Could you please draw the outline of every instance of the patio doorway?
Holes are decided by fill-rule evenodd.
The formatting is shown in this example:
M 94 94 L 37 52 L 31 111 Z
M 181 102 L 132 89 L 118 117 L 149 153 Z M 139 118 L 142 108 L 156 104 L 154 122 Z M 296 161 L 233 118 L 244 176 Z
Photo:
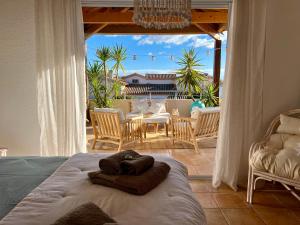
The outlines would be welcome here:
M 128 7 L 83 7 L 87 48 L 88 53 L 87 57 L 88 63 L 97 60 L 95 54 L 98 48 L 106 44 L 111 47 L 117 44 L 127 47 L 127 58 L 130 62 L 126 74 L 119 74 L 121 79 L 124 75 L 132 77 L 132 84 L 128 85 L 128 80 L 123 80 L 125 83 L 124 91 L 126 96 L 122 95 L 117 107 L 124 107 L 124 113 L 130 112 L 130 107 L 124 105 L 132 100 L 126 98 L 139 99 L 145 98 L 149 100 L 156 99 L 161 99 L 184 100 L 187 96 L 181 95 L 177 93 L 171 83 L 167 83 L 163 79 L 159 78 L 161 83 L 145 83 L 136 77 L 142 76 L 146 77 L 148 73 L 153 76 L 170 75 L 175 71 L 158 70 L 153 69 L 156 62 L 176 62 L 180 57 L 178 52 L 171 53 L 167 50 L 174 48 L 183 43 L 190 47 L 195 44 L 195 49 L 200 51 L 200 58 L 204 59 L 210 66 L 205 71 L 211 82 L 219 87 L 219 91 L 215 95 L 220 98 L 220 103 L 223 96 L 222 82 L 224 70 L 223 69 L 226 55 L 226 39 L 227 9 L 193 9 L 193 13 L 198 15 L 190 27 L 180 30 L 150 30 L 139 27 L 135 25 L 131 22 L 132 12 L 132 8 Z M 166 136 L 164 124 L 159 124 L 156 126 L 150 126 L 147 131 L 147 137 L 142 143 L 138 143 L 124 147 L 124 149 L 132 149 L 137 151 L 142 154 L 151 154 L 156 153 L 170 156 L 184 164 L 188 169 L 189 175 L 193 178 L 208 178 L 212 176 L 216 143 L 216 138 L 212 138 L 202 139 L 198 144 L 199 152 L 195 152 L 194 147 L 190 144 L 178 142 L 173 145 L 170 135 L 172 135 L 172 130 L 170 125 L 169 132 L 169 137 Z M 94 137 L 91 123 L 87 123 L 87 148 L 89 152 L 107 152 L 112 153 L 117 150 L 117 146 L 108 144 L 103 145 L 97 144 L 95 149 L 92 149 L 92 141 Z M 182 104 L 182 101 L 178 101 L 177 105 L 181 116 L 190 117 L 190 103 Z M 147 59 L 141 68 L 134 67 L 142 58 Z M 139 52 L 139 46 L 149 45 L 149 51 Z M 116 41 L 121 37 L 131 39 L 127 43 Z M 157 43 L 162 46 L 160 50 L 154 47 Z M 111 45 L 107 44 L 104 39 L 109 39 Z M 162 85 L 159 89 L 157 85 Z M 94 54 L 94 58 L 90 55 Z M 151 70 L 148 69 L 152 66 Z

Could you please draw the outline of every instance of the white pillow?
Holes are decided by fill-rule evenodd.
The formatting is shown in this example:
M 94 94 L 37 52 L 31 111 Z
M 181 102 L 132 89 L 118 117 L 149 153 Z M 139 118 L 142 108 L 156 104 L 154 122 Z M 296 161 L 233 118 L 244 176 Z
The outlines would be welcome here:
M 164 103 L 154 102 L 152 103 L 151 104 L 151 105 L 148 110 L 148 112 L 154 113 L 155 114 L 164 113 L 166 112 L 165 105 Z
M 143 113 L 148 111 L 149 107 L 148 101 L 143 99 L 139 100 L 132 100 L 131 103 L 131 112 L 134 113 Z
M 155 105 L 155 108 L 157 108 L 159 114 L 160 113 L 166 113 L 166 104 L 165 100 L 152 100 L 151 102 L 151 106 L 154 105 Z
M 288 138 L 292 136 L 293 135 L 288 134 L 284 134 L 274 133 L 276 134 L 272 134 L 269 139 L 267 143 L 266 142 L 266 147 L 274 149 L 282 149 L 284 148 L 284 144 Z
M 94 110 L 94 112 L 115 112 L 119 113 L 119 115 L 120 121 L 124 121 L 125 119 L 124 113 L 119 109 L 115 108 L 99 108 L 95 107 Z
M 300 135 L 300 119 L 288 116 L 281 114 L 280 117 L 280 125 L 277 129 L 277 133 L 282 133 L 291 134 Z

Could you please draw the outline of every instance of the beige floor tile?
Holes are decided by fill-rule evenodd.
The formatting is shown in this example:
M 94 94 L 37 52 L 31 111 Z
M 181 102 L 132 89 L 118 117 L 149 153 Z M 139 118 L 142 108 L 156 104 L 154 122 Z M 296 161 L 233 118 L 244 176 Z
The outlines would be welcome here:
M 281 202 L 283 206 L 290 208 L 300 208 L 300 201 L 295 198 L 291 193 L 287 192 L 276 192 L 273 194 L 272 195 Z
M 284 208 L 278 208 L 263 206 L 258 206 L 253 208 L 257 215 L 268 225 L 299 225 L 300 223 L 300 221 L 294 213 L 288 209 Z
M 221 211 L 219 210 L 221 209 L 204 209 L 205 214 L 207 219 L 207 225 L 228 225 L 228 224 Z
M 230 225 L 265 225 L 263 221 L 259 218 L 253 210 L 248 208 L 242 208 L 240 209 L 221 209 L 221 212 L 222 210 L 224 216 Z
M 212 181 L 210 180 L 190 180 L 190 184 L 193 191 L 194 192 L 213 192 L 214 190 L 214 188 L 212 186 Z
M 216 202 L 219 208 L 247 208 L 248 206 L 242 198 L 236 193 L 214 193 L 213 195 L 214 199 Z
M 215 201 L 212 193 L 204 193 L 198 192 L 200 193 L 195 193 L 197 197 L 198 200 L 203 208 L 218 208 L 218 207 Z
M 273 192 L 265 191 L 257 191 L 254 193 L 253 200 L 253 207 L 258 207 L 263 206 L 275 208 L 284 208 L 283 204 L 276 198 L 274 197 Z

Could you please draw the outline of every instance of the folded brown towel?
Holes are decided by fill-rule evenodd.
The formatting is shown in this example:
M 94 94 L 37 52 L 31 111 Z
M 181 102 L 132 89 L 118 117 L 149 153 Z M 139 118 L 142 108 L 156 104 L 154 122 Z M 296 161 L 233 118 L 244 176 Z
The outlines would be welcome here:
M 145 194 L 160 184 L 167 176 L 170 170 L 170 166 L 164 162 L 160 162 L 156 161 L 153 166 L 142 174 L 137 176 L 123 175 L 108 175 L 103 173 L 103 171 L 90 172 L 88 175 L 92 183 L 110 187 L 118 189 L 132 194 L 139 195 L 143 195 Z
M 151 156 L 141 156 L 137 158 L 130 160 L 123 160 L 121 163 L 122 174 L 133 175 L 139 175 L 143 173 L 151 167 L 153 166 L 154 162 L 154 158 Z
M 150 156 L 143 156 L 132 150 L 127 150 L 112 155 L 99 161 L 99 166 L 103 173 L 110 175 L 118 175 L 123 174 L 138 175 L 142 173 L 148 169 L 148 168 L 152 167 L 154 162 L 154 158 Z
M 116 225 L 116 221 L 113 220 L 96 205 L 95 204 L 90 202 L 82 205 L 76 208 L 59 219 L 53 224 L 51 225 L 103 225 L 107 223 L 115 223 Z

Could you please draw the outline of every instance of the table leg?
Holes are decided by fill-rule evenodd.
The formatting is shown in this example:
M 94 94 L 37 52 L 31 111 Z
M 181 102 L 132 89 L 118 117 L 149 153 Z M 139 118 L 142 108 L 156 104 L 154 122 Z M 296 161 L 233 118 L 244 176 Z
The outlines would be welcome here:
M 165 123 L 166 131 L 166 135 L 168 138 L 168 123 Z
M 155 133 L 159 132 L 158 131 L 158 128 L 159 124 L 157 122 L 155 125 Z
M 143 129 L 144 133 L 144 137 L 146 140 L 146 136 L 147 128 L 148 127 L 146 123 L 145 122 Z

